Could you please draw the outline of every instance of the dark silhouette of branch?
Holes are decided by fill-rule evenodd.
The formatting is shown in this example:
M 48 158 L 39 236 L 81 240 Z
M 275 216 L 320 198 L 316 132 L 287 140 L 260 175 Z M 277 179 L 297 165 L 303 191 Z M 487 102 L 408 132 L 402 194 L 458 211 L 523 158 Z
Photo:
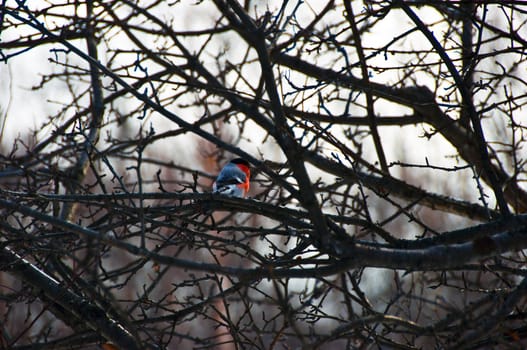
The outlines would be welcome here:
M 142 348 L 134 337 L 132 331 L 125 328 L 123 324 L 107 317 L 105 311 L 87 302 L 81 297 L 69 291 L 57 281 L 14 252 L 9 247 L 3 247 L 0 253 L 0 263 L 2 266 L 2 270 L 13 272 L 29 283 L 40 292 L 44 294 L 44 299 L 51 303 L 55 303 L 61 306 L 64 311 L 77 319 L 77 322 L 81 321 L 104 336 L 107 340 L 122 348 L 131 349 L 140 349 Z
M 522 113 L 527 103 L 523 27 L 527 14 L 517 3 L 401 1 L 288 1 L 264 4 L 251 1 L 222 0 L 190 2 L 142 1 L 55 1 L 43 3 L 2 1 L 0 58 L 10 69 L 0 69 L 0 88 L 9 101 L 0 107 L 2 126 L 0 161 L 0 320 L 0 348 L 25 349 L 75 348 L 166 349 L 178 348 L 229 349 L 440 348 L 525 347 L 525 253 L 527 248 L 526 127 Z M 210 193 L 213 182 L 226 163 L 241 156 L 251 164 L 250 191 L 244 199 Z

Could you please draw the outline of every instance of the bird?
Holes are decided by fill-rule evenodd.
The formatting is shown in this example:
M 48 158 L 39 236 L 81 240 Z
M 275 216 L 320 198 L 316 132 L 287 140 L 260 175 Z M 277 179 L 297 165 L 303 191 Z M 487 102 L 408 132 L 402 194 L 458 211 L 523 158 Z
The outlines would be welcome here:
M 250 186 L 250 166 L 249 162 L 242 158 L 234 158 L 222 168 L 213 184 L 213 193 L 217 193 L 226 195 L 232 197 L 244 198 L 248 193 Z

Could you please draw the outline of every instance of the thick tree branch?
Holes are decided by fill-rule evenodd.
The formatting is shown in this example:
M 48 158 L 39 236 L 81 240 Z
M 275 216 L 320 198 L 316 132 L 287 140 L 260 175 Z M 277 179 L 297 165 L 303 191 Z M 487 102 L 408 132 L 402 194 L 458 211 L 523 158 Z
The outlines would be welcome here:
M 273 135 L 276 139 L 282 150 L 287 157 L 288 161 L 298 183 L 300 195 L 300 201 L 310 214 L 311 219 L 316 229 L 314 239 L 323 250 L 329 250 L 330 253 L 334 252 L 334 248 L 330 244 L 329 233 L 326 221 L 321 211 L 303 161 L 303 152 L 302 148 L 295 139 L 293 134 L 288 125 L 282 106 L 275 81 L 275 77 L 268 53 L 268 48 L 265 41 L 265 37 L 264 28 L 258 28 L 239 5 L 236 0 L 228 1 L 229 5 L 220 0 L 214 1 L 224 15 L 231 20 L 231 25 L 238 30 L 238 32 L 257 52 L 261 66 L 262 76 L 265 82 L 265 87 L 270 100 L 270 104 L 276 125 L 276 130 Z M 234 18 L 234 14 L 231 14 L 229 7 L 233 9 L 240 20 L 240 22 Z
M 426 248 L 410 249 L 391 248 L 386 246 L 366 244 L 352 241 L 339 241 L 335 257 L 340 260 L 337 264 L 330 263 L 327 267 L 294 269 L 244 269 L 197 262 L 175 258 L 154 252 L 117 239 L 110 235 L 58 219 L 12 201 L 0 199 L 0 207 L 21 213 L 62 230 L 79 235 L 84 238 L 95 239 L 101 242 L 124 250 L 131 254 L 153 260 L 159 263 L 194 270 L 212 272 L 245 278 L 252 276 L 251 280 L 262 278 L 305 277 L 317 275 L 321 276 L 330 275 L 350 269 L 363 266 L 410 270 L 441 270 L 460 267 L 474 260 L 487 258 L 510 252 L 515 252 L 527 248 L 527 217 L 518 215 L 518 223 L 513 229 L 476 239 L 465 243 L 437 244 Z
M 481 158 L 477 142 L 466 129 L 465 130 L 443 112 L 436 103 L 433 94 L 427 87 L 421 86 L 400 88 L 388 86 L 374 82 L 366 84 L 361 80 L 349 74 L 344 74 L 330 69 L 322 68 L 298 58 L 281 53 L 273 52 L 272 57 L 275 61 L 293 70 L 301 72 L 316 79 L 349 88 L 372 93 L 389 101 L 396 102 L 413 109 L 421 115 L 425 121 L 435 127 L 458 151 L 467 162 L 476 166 L 479 172 L 482 168 Z M 505 184 L 505 194 L 509 203 L 516 206 L 519 213 L 527 212 L 527 193 L 518 185 L 517 181 L 512 178 L 502 169 L 496 165 L 492 165 L 494 174 L 498 174 L 501 183 Z M 482 178 L 489 184 L 490 180 L 483 171 Z
M 115 320 L 108 317 L 105 311 L 90 303 L 86 300 L 70 291 L 64 286 L 50 276 L 46 274 L 21 256 L 9 248 L 4 246 L 0 251 L 0 260 L 1 270 L 8 271 L 43 293 L 44 300 L 60 305 L 64 311 L 69 312 L 75 318 L 75 322 L 83 321 L 93 329 L 101 333 L 106 339 L 122 349 L 143 349 L 143 348 L 133 334 L 136 333 L 132 330 L 126 329 L 122 324 Z
M 430 42 L 447 67 L 462 97 L 464 105 L 470 118 L 475 135 L 476 147 L 479 154 L 481 166 L 489 183 L 493 190 L 502 215 L 506 216 L 510 215 L 508 205 L 503 194 L 502 187 L 504 183 L 497 174 L 496 168 L 492 166 L 489 155 L 483 130 L 481 126 L 480 119 L 472 102 L 472 97 L 471 93 L 445 50 L 432 33 L 410 7 L 402 1 L 397 1 L 401 6 L 404 11 L 414 22 L 420 30 Z

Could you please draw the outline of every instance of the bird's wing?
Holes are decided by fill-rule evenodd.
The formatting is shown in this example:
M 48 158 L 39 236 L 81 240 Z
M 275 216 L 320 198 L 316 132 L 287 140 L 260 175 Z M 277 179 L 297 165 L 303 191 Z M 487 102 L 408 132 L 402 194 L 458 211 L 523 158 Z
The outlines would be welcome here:
M 218 187 L 231 185 L 234 184 L 241 184 L 245 182 L 245 179 L 243 179 L 239 177 L 235 176 L 237 177 L 232 177 L 228 179 L 218 179 L 216 182 L 216 183 Z

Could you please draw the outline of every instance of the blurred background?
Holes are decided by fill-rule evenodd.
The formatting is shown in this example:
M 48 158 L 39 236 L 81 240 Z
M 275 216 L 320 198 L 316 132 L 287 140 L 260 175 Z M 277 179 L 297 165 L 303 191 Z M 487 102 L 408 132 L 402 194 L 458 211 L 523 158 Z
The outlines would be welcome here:
M 525 231 L 527 203 L 524 143 L 527 123 L 523 111 L 526 98 L 526 8 L 517 2 L 359 1 L 124 1 L 2 1 L 0 19 L 0 160 L 1 222 L 0 345 L 7 349 L 112 349 L 116 348 L 217 349 L 314 349 L 521 348 L 525 347 L 524 243 L 496 254 L 491 236 L 514 228 Z M 252 164 L 251 188 L 248 199 L 228 199 L 209 194 L 217 172 L 232 158 L 244 157 Z M 359 247 L 374 251 L 370 256 Z

